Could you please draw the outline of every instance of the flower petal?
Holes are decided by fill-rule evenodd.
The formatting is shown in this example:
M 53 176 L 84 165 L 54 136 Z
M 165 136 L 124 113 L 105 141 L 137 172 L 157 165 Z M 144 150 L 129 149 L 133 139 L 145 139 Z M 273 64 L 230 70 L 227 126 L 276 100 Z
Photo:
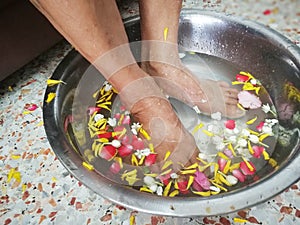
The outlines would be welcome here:
M 103 147 L 99 153 L 99 155 L 100 157 L 105 159 L 109 161 L 113 159 L 116 156 L 117 152 L 116 148 L 111 145 L 107 145 L 103 146 Z
M 155 163 L 157 156 L 157 154 L 154 154 L 153 153 L 149 154 L 147 157 L 146 155 L 145 162 L 145 166 L 149 166 Z

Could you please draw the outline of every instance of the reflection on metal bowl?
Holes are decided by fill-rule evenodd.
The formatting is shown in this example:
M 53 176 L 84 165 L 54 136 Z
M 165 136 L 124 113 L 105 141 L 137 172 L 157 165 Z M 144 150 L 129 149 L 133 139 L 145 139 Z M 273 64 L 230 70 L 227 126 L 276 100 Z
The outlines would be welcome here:
M 267 165 L 262 166 L 257 172 L 259 179 L 243 183 L 231 191 L 217 195 L 208 197 L 183 196 L 170 198 L 144 193 L 117 183 L 109 179 L 99 172 L 89 171 L 82 166 L 84 156 L 82 150 L 90 144 L 85 134 L 87 126 L 86 110 L 92 100 L 92 94 L 102 85 L 105 80 L 78 52 L 74 51 L 69 53 L 54 72 L 52 79 L 63 80 L 67 84 L 47 88 L 46 95 L 51 92 L 56 92 L 56 97 L 50 104 L 44 103 L 44 119 L 47 136 L 52 147 L 60 160 L 69 171 L 73 175 L 88 187 L 100 195 L 114 202 L 135 210 L 156 214 L 184 217 L 217 215 L 231 212 L 258 204 L 280 193 L 299 179 L 300 170 L 299 141 L 299 122 L 293 120 L 293 115 L 300 111 L 299 102 L 288 101 L 284 96 L 287 84 L 292 84 L 296 89 L 300 89 L 300 50 L 283 36 L 268 28 L 253 22 L 234 17 L 216 13 L 196 10 L 183 10 L 180 18 L 179 37 L 179 44 L 181 49 L 187 52 L 191 51 L 217 58 L 229 62 L 242 71 L 250 70 L 264 85 L 279 113 L 279 124 L 289 133 L 289 141 L 281 145 L 276 143 L 272 157 L 278 162 L 277 170 L 272 169 Z M 139 18 L 135 17 L 124 21 L 130 42 L 140 41 Z M 70 132 L 65 132 L 64 125 L 65 119 L 71 112 L 76 122 Z M 134 48 L 133 52 L 136 57 L 139 53 L 138 48 Z M 288 112 L 283 110 L 289 108 Z

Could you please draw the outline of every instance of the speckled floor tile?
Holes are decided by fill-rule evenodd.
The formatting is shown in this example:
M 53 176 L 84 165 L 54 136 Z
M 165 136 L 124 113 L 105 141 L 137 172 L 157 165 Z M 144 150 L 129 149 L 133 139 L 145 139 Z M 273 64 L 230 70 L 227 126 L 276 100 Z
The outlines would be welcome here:
M 95 194 L 71 176 L 58 160 L 50 147 L 44 131 L 42 117 L 42 106 L 46 82 L 59 63 L 72 47 L 67 42 L 62 42 L 0 83 L 0 187 L 0 224 L 7 224 L 121 224 L 126 225 L 135 224 L 139 225 L 178 224 L 213 224 L 217 225 L 242 224 L 234 221 L 234 217 L 249 220 L 245 224 L 260 224 L 269 225 L 282 224 L 286 225 L 300 224 L 300 182 L 296 183 L 284 192 L 267 202 L 229 215 L 203 218 L 175 218 L 150 215 L 133 211 L 114 204 Z M 183 3 L 186 8 L 190 7 L 217 11 L 244 17 L 261 23 L 271 27 L 287 37 L 300 47 L 300 0 L 248 0 L 244 1 L 234 0 L 187 0 Z M 129 3 L 122 10 L 125 18 L 137 13 L 136 0 L 134 4 Z M 36 105 L 37 109 L 29 112 L 26 108 L 30 104 Z

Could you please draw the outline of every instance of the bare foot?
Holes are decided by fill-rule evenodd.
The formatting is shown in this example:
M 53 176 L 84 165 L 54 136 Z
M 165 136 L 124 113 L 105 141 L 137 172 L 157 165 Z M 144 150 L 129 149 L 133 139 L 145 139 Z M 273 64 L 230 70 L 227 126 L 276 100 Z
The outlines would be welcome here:
M 169 64 L 157 62 L 143 62 L 142 67 L 144 71 L 153 76 L 158 84 L 164 91 L 168 95 L 182 101 L 192 107 L 197 106 L 200 111 L 205 114 L 211 114 L 219 111 L 224 116 L 230 118 L 238 118 L 244 115 L 244 112 L 237 107 L 238 100 L 237 99 L 238 90 L 231 87 L 228 83 L 221 81 L 217 81 L 205 79 L 200 80 L 194 77 L 190 71 L 180 62 L 173 64 Z
M 165 155 L 169 150 L 171 153 L 170 158 L 173 162 L 173 168 L 176 173 L 182 166 L 180 165 L 189 165 L 196 162 L 196 158 L 199 153 L 194 138 L 184 127 L 173 110 L 171 105 L 162 92 L 152 77 L 146 76 L 128 84 L 120 91 L 119 95 L 123 104 L 129 109 L 135 120 L 141 123 L 144 129 L 148 132 L 151 137 L 151 142 L 154 146 L 155 151 L 158 155 L 157 156 L 156 164 L 151 167 L 155 170 L 161 168 Z

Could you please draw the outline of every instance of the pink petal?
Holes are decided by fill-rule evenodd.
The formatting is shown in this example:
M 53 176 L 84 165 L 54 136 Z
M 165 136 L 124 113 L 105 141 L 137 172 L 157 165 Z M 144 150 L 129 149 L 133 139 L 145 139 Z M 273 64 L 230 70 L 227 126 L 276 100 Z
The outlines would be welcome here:
M 123 117 L 125 118 L 122 120 L 122 124 L 125 125 L 129 125 L 131 121 L 130 117 L 131 116 L 127 115 Z
M 223 152 L 227 157 L 232 158 L 233 158 L 233 154 L 231 150 L 227 149 L 226 148 Z
M 104 146 L 101 150 L 99 154 L 100 157 L 109 161 L 113 159 L 116 156 L 117 152 L 116 148 L 110 145 L 105 145 L 107 146 Z
M 131 154 L 133 149 L 134 148 L 130 145 L 123 145 L 119 147 L 118 150 L 118 155 L 121 157 L 125 157 Z
M 258 146 L 254 145 L 255 146 L 252 146 L 253 151 L 254 150 L 253 156 L 256 158 L 260 158 L 260 157 L 262 153 L 265 149 L 263 146 Z
M 246 177 L 240 170 L 236 169 L 232 171 L 232 175 L 236 177 L 240 182 L 244 182 Z
M 243 174 L 246 175 L 253 175 L 256 171 L 256 169 L 253 163 L 249 161 L 247 162 L 252 166 L 253 170 L 251 171 L 250 169 L 244 161 L 243 160 L 240 164 L 240 168 Z
M 233 130 L 235 128 L 236 124 L 235 125 L 235 120 L 227 120 L 225 123 L 225 127 L 228 129 Z
M 119 162 L 116 162 L 112 163 L 112 164 L 109 169 L 113 174 L 117 174 L 121 169 L 121 166 Z
M 126 145 L 130 144 L 131 140 L 131 138 L 127 135 L 126 135 L 122 138 L 121 143 L 124 145 Z
M 125 111 L 126 109 L 126 107 L 125 106 L 121 106 L 120 109 L 120 111 Z
M 98 107 L 89 107 L 88 110 L 88 114 L 91 115 L 96 112 L 98 112 L 102 109 Z
M 161 176 L 159 176 L 160 181 L 166 186 L 169 184 L 171 176 L 171 173 L 168 173 L 168 174 Z
M 158 154 L 148 154 L 150 155 L 146 156 L 145 161 L 145 166 L 149 166 L 155 163 L 157 155 Z
M 209 190 L 211 185 L 209 181 L 209 180 L 205 174 L 199 171 L 196 171 L 195 176 L 194 183 L 196 182 L 198 184 L 205 190 Z
M 261 107 L 262 103 L 259 98 L 255 95 L 247 91 L 240 91 L 238 95 L 238 100 L 241 105 L 245 108 L 254 109 Z
M 29 111 L 33 111 L 37 109 L 39 107 L 35 104 L 27 104 L 25 105 L 25 109 L 27 109 Z
M 114 116 L 114 118 L 119 119 L 120 119 L 121 115 L 120 113 L 116 113 Z
M 221 158 L 218 160 L 218 163 L 220 171 L 223 171 L 226 165 L 227 161 L 225 159 Z
M 241 82 L 245 82 L 249 80 L 249 77 L 245 75 L 237 74 L 236 76 L 236 80 Z
M 265 122 L 261 121 L 263 122 L 260 122 L 258 126 L 256 126 L 256 129 L 260 132 L 261 132 Z
M 74 119 L 72 115 L 67 115 L 69 116 L 66 116 L 64 123 L 64 131 L 66 132 L 70 123 L 71 123 L 75 120 Z
M 134 149 L 137 150 L 141 150 L 145 148 L 145 145 L 143 140 L 138 138 L 135 136 L 133 136 L 132 143 L 131 143 Z

